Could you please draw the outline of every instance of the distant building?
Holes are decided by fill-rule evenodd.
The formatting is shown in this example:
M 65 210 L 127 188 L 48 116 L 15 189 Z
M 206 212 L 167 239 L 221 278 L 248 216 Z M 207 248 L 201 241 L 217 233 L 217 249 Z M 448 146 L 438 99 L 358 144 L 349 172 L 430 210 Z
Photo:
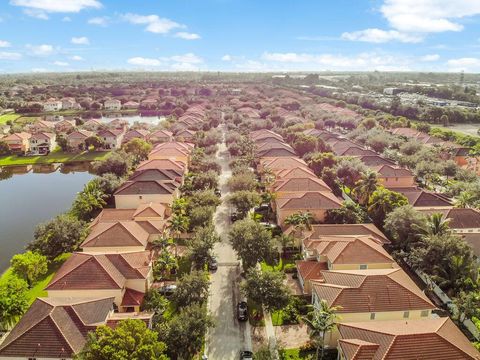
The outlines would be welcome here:
M 386 95 L 396 95 L 402 92 L 404 92 L 404 90 L 400 88 L 388 87 L 390 88 L 384 88 L 383 93 Z
M 44 103 L 43 106 L 43 110 L 46 112 L 57 111 L 62 110 L 62 102 L 57 100 L 51 99 L 50 99 Z
M 104 109 L 107 110 L 121 110 L 122 105 L 120 101 L 115 99 L 109 99 L 104 101 Z

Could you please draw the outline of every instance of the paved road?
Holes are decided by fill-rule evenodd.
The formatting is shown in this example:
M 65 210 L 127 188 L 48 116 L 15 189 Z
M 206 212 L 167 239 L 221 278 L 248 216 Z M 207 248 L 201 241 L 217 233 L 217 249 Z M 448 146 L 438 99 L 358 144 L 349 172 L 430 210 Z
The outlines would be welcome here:
M 251 349 L 250 327 L 248 323 L 239 323 L 236 317 L 236 305 L 241 296 L 239 291 L 240 273 L 239 263 L 235 252 L 228 241 L 228 232 L 230 227 L 229 214 L 229 209 L 225 199 L 228 194 L 226 183 L 232 172 L 228 165 L 229 159 L 225 144 L 222 142 L 216 155 L 218 162 L 222 168 L 220 179 L 220 188 L 223 202 L 216 210 L 214 221 L 216 229 L 221 238 L 221 242 L 216 245 L 214 251 L 218 259 L 218 270 L 211 277 L 209 305 L 209 310 L 217 325 L 207 333 L 207 342 L 206 351 L 209 360 L 223 360 L 238 359 L 240 350 Z

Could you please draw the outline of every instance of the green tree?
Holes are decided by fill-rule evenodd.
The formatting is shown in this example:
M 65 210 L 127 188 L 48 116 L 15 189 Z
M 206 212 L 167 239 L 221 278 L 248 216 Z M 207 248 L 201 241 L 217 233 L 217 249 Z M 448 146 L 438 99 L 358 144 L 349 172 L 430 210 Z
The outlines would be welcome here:
M 332 168 L 337 164 L 337 160 L 333 153 L 329 152 L 325 153 L 321 153 L 317 152 L 318 153 L 312 153 L 306 160 L 308 165 L 314 172 L 318 176 L 320 176 L 325 168 Z
M 214 323 L 210 316 L 207 314 L 207 310 L 204 305 L 195 304 L 194 305 L 181 308 L 179 313 L 175 314 L 172 319 L 168 322 L 161 323 L 156 329 L 159 334 L 159 338 L 164 340 L 168 347 L 168 353 L 172 359 L 191 359 L 201 350 L 203 342 L 207 329 L 213 327 Z
M 95 331 L 89 333 L 87 342 L 84 348 L 75 358 L 79 360 L 125 360 L 129 359 L 148 360 L 169 360 L 165 354 L 166 350 L 166 346 L 163 342 L 159 341 L 157 333 L 148 329 L 144 321 L 133 319 L 127 319 L 119 322 L 117 326 L 113 329 L 105 325 L 99 326 Z
M 272 271 L 263 272 L 254 268 L 250 268 L 247 272 L 246 279 L 241 288 L 246 297 L 258 304 L 262 304 L 266 310 L 270 312 L 279 310 L 287 306 L 290 300 L 290 292 L 284 280 L 284 272 Z
M 309 135 L 300 134 L 295 137 L 295 139 L 293 143 L 293 147 L 297 153 L 301 156 L 314 151 L 317 150 L 319 140 L 316 137 Z
M 222 202 L 217 195 L 216 196 L 214 192 L 211 188 L 210 190 L 197 191 L 188 196 L 188 208 L 191 209 L 198 207 L 211 207 L 215 208 Z
M 364 209 L 360 206 L 354 202 L 350 200 L 345 200 L 339 209 L 332 209 L 327 211 L 326 216 L 325 222 L 332 224 L 358 224 L 365 223 L 368 217 Z
M 299 230 L 302 232 L 305 230 L 310 230 L 313 219 L 313 215 L 309 212 L 300 212 L 289 215 L 285 220 L 285 224 L 294 226 L 295 230 Z
M 368 206 L 367 210 L 368 214 L 373 221 L 376 226 L 382 229 L 384 225 L 384 221 L 387 215 L 396 208 L 402 206 L 407 205 L 408 201 L 406 197 L 401 194 L 387 189 L 383 187 L 378 187 L 372 194 L 369 200 Z
M 397 250 L 408 251 L 421 240 L 421 236 L 418 230 L 425 227 L 425 220 L 424 216 L 410 205 L 406 205 L 398 207 L 390 212 L 386 217 L 384 224 L 384 229 L 392 241 L 392 246 Z
M 97 179 L 93 179 L 86 184 L 84 188 L 77 196 L 74 201 L 72 206 L 71 213 L 79 219 L 87 221 L 93 217 L 95 212 L 103 208 L 106 204 L 107 194 L 105 194 L 100 185 L 100 181 Z
M 87 148 L 87 149 L 91 147 L 95 150 L 97 150 L 101 148 L 105 145 L 105 142 L 98 136 L 96 134 L 85 139 L 85 145 Z
M 11 328 L 28 309 L 29 303 L 27 294 L 28 288 L 28 284 L 23 280 L 15 276 L 9 276 L 0 283 L 0 328 L 5 330 Z
M 422 245 L 414 248 L 410 253 L 408 258 L 412 266 L 430 275 L 435 282 L 450 296 L 454 296 L 462 291 L 469 291 L 473 288 L 472 279 L 477 278 L 477 267 L 475 258 L 472 248 L 463 239 L 458 236 L 449 234 L 439 235 L 424 238 Z
M 0 156 L 10 155 L 11 152 L 9 146 L 5 141 L 1 140 L 0 141 Z
M 115 151 L 110 154 L 105 160 L 99 161 L 95 161 L 92 166 L 95 173 L 100 176 L 106 173 L 112 173 L 120 177 L 127 175 L 132 165 L 132 160 L 129 155 L 122 151 Z
M 321 346 L 321 352 L 320 359 L 323 360 L 324 356 L 325 340 L 327 333 L 331 333 L 336 328 L 338 319 L 337 312 L 342 308 L 338 307 L 330 307 L 326 301 L 322 300 L 319 307 L 315 307 L 313 311 L 307 316 L 303 318 L 303 320 L 310 330 L 310 337 L 317 343 L 315 360 L 319 358 L 319 351 Z
M 164 278 L 168 278 L 171 274 L 172 270 L 177 268 L 177 261 L 176 256 L 173 256 L 168 249 L 164 249 L 164 250 L 160 252 L 153 265 L 153 272 L 154 278 L 159 280 Z
M 214 189 L 218 188 L 218 174 L 214 171 L 210 170 L 202 173 L 193 174 L 191 178 L 191 184 L 193 191 L 201 190 Z
M 238 191 L 254 191 L 257 186 L 257 182 L 253 173 L 249 171 L 250 172 L 245 172 L 234 175 L 228 180 L 228 185 L 231 191 L 235 192 Z
M 355 183 L 355 187 L 353 189 L 353 193 L 357 200 L 360 205 L 365 206 L 368 202 L 372 194 L 374 193 L 378 186 L 378 180 L 377 173 L 370 170 L 369 172 L 362 174 L 361 178 Z
M 426 216 L 425 226 L 417 227 L 421 234 L 428 237 L 439 235 L 445 235 L 451 233 L 451 230 L 449 224 L 451 219 L 446 219 L 442 213 L 434 213 Z
M 340 160 L 336 167 L 337 176 L 344 188 L 344 191 L 348 189 L 353 189 L 357 181 L 361 178 L 363 174 L 367 172 L 366 166 L 357 158 L 347 158 Z
M 77 219 L 69 214 L 62 214 L 47 222 L 39 224 L 34 231 L 34 241 L 27 245 L 27 249 L 44 255 L 50 260 L 52 260 L 64 253 L 69 253 L 75 251 L 85 238 L 87 234 L 87 228 L 86 223 Z
M 147 159 L 149 154 L 152 149 L 152 145 L 148 142 L 142 139 L 138 138 L 134 138 L 127 143 L 122 146 L 122 148 L 126 153 L 131 155 L 134 161 L 134 164 L 138 164 L 142 161 Z
M 47 273 L 48 269 L 48 262 L 45 256 L 35 252 L 28 251 L 22 254 L 17 254 L 13 256 L 10 262 L 13 272 L 28 282 L 27 283 L 29 287 L 30 287 L 40 278 Z
M 177 306 L 182 307 L 188 306 L 196 303 L 203 304 L 206 300 L 208 296 L 209 279 L 206 273 L 201 271 L 194 271 L 189 274 L 186 274 L 181 277 L 177 283 L 177 287 L 175 291 L 172 296 L 172 300 L 176 303 Z
M 195 207 L 190 210 L 189 216 L 189 226 L 192 231 L 198 227 L 206 226 L 212 223 L 214 211 L 215 209 L 212 207 Z
M 159 322 L 163 320 L 163 314 L 167 309 L 169 305 L 169 301 L 161 294 L 158 289 L 151 289 L 146 292 L 141 308 L 142 311 L 154 312 L 154 316 L 152 320 L 154 325 L 158 324 Z
M 188 254 L 197 269 L 203 269 L 208 262 L 212 257 L 212 251 L 215 243 L 220 242 L 220 238 L 216 232 L 214 227 L 210 224 L 209 226 L 201 227 L 197 228 L 195 232 L 194 236 L 188 243 Z
M 251 219 L 247 218 L 234 223 L 229 233 L 229 239 L 234 249 L 237 253 L 243 264 L 245 270 L 255 266 L 259 262 L 269 258 L 273 252 L 272 235 L 264 226 Z
M 261 200 L 260 196 L 257 192 L 249 191 L 241 190 L 243 191 L 238 191 L 232 194 L 228 198 L 228 202 L 235 207 L 240 216 L 240 217 L 244 218 L 251 209 L 256 206 L 260 204 Z
M 170 218 L 168 221 L 169 226 L 170 230 L 173 234 L 173 236 L 175 243 L 175 255 L 177 255 L 177 246 L 180 239 L 181 234 L 189 230 L 189 218 L 185 215 L 181 213 L 174 213 Z

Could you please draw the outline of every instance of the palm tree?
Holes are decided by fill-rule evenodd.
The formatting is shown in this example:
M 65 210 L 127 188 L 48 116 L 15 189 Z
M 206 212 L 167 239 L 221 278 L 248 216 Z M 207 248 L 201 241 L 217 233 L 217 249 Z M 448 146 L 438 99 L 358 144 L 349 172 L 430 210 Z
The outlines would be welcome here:
M 189 221 L 188 217 L 182 214 L 173 214 L 169 221 L 168 220 L 170 230 L 171 230 L 174 235 L 175 245 L 175 256 L 177 256 L 177 249 L 178 243 L 181 233 L 186 232 L 188 229 L 189 225 Z
M 455 207 L 462 208 L 467 208 L 473 205 L 474 201 L 474 197 L 470 192 L 466 191 L 462 191 L 455 199 L 454 203 Z
M 165 250 L 173 243 L 173 239 L 171 238 L 168 230 L 164 229 L 161 235 L 157 236 L 156 238 L 151 241 L 151 246 L 152 250 L 159 252 Z
M 317 305 L 313 311 L 308 314 L 303 320 L 306 324 L 310 330 L 310 337 L 314 339 L 317 344 L 316 353 L 315 359 L 318 359 L 320 345 L 322 349 L 320 359 L 322 360 L 324 356 L 325 342 L 326 333 L 330 332 L 336 328 L 336 324 L 338 319 L 336 312 L 342 308 L 338 306 L 329 306 L 325 300 L 321 300 L 319 308 Z
M 284 256 L 284 254 L 285 248 L 293 244 L 294 242 L 294 240 L 292 236 L 282 233 L 282 234 L 274 238 L 279 250 L 279 254 L 282 256 Z M 283 266 L 283 261 L 282 263 L 282 268 Z
M 285 224 L 294 226 L 295 230 L 300 230 L 301 234 L 303 234 L 303 231 L 307 229 L 311 231 L 311 226 L 313 219 L 313 215 L 309 212 L 298 212 L 300 213 L 295 213 L 289 216 L 285 219 Z
M 439 213 L 433 213 L 427 217 L 425 227 L 423 230 L 424 236 L 430 236 L 443 235 L 449 233 L 451 230 L 449 226 L 450 219 L 446 219 L 443 214 Z
M 355 195 L 360 205 L 365 206 L 368 202 L 373 192 L 377 189 L 378 183 L 378 178 L 376 172 L 371 171 L 366 174 L 363 174 L 361 178 L 356 182 L 353 192 Z

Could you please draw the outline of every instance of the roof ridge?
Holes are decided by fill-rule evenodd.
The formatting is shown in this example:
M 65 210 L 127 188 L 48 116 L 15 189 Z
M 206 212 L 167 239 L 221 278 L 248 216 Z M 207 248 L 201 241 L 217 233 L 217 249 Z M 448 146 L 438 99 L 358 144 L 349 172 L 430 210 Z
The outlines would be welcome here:
M 96 262 L 100 265 L 105 272 L 110 278 L 112 280 L 117 284 L 117 286 L 121 287 L 119 283 L 114 279 L 110 273 L 105 267 L 102 263 L 102 262 L 98 260 L 101 257 L 106 259 L 125 280 L 125 277 L 118 269 L 110 260 L 107 256 L 112 254 L 101 254 L 99 255 L 92 255 L 92 258 L 94 258 Z
M 55 280 L 53 278 L 52 280 L 47 286 L 46 288 L 48 288 L 52 285 L 57 283 L 59 280 L 63 278 L 68 274 L 82 265 L 86 262 L 91 259 L 92 255 L 80 252 L 75 252 L 73 255 L 81 256 L 84 257 L 83 261 L 79 262 L 76 266 L 63 276 L 62 277 Z
M 64 336 L 64 334 L 62 330 L 58 324 L 52 316 L 49 316 L 52 321 L 57 329 L 60 333 L 62 337 L 69 346 L 71 351 L 74 352 L 73 346 L 67 338 L 67 336 Z M 59 306 L 67 313 L 68 317 L 71 319 L 70 315 L 68 313 L 65 309 L 63 309 L 63 306 Z M 74 325 L 81 334 L 80 328 L 79 330 L 77 326 L 74 321 L 72 320 L 72 321 Z M 77 317 L 81 320 L 77 314 Z

